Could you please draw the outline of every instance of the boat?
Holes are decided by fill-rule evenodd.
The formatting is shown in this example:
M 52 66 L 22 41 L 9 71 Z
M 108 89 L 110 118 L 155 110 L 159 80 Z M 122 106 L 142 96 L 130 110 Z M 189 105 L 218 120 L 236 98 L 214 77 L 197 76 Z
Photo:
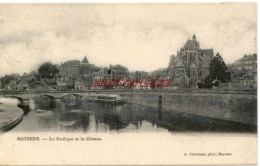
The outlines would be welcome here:
M 38 112 L 36 113 L 43 113 L 47 111 L 47 110 L 38 109 L 34 111 Z
M 124 103 L 124 102 L 123 98 L 119 95 L 115 94 L 94 94 L 90 96 L 89 97 L 89 98 L 91 102 L 106 103 L 116 104 L 120 104 Z

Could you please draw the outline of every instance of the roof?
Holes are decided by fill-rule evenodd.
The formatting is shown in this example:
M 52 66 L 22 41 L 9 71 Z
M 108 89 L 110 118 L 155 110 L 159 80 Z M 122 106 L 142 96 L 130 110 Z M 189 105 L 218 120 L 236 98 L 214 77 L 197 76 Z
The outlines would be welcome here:
M 202 55 L 205 54 L 208 56 L 212 56 L 213 58 L 214 54 L 213 49 L 203 49 L 202 51 L 201 49 Z
M 36 81 L 35 84 L 38 84 L 46 86 L 48 85 L 44 82 L 40 81 Z
M 197 68 L 197 67 L 193 62 L 190 66 L 190 68 Z
M 175 67 L 185 67 L 185 66 L 182 61 L 179 61 Z
M 244 57 L 240 59 L 240 61 L 249 60 L 256 60 L 257 59 L 257 55 L 255 54 L 253 55 L 244 55 Z
M 188 39 L 183 48 L 186 49 L 197 49 L 197 41 L 192 40 Z
M 211 63 L 202 63 L 200 67 L 207 68 L 209 68 L 210 64 Z
M 80 61 L 78 60 L 70 60 L 65 62 L 64 61 L 64 65 L 79 65 L 80 63 Z
M 85 56 L 82 61 L 82 63 L 89 63 L 87 57 Z

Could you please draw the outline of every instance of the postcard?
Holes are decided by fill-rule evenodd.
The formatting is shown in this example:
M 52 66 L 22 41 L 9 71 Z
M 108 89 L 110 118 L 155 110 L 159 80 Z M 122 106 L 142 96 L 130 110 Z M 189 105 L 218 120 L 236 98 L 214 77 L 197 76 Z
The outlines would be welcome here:
M 232 3 L 68 3 L 0 4 L 0 154 L 0 165 L 206 165 L 257 164 L 257 3 Z

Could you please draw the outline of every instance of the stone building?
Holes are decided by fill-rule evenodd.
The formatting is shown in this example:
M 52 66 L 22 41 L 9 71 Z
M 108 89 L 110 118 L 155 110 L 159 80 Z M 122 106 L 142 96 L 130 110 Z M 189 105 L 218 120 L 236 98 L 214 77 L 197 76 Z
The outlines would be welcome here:
M 110 80 L 112 78 L 111 74 L 111 70 L 107 69 L 109 68 L 103 67 L 105 68 L 100 68 L 100 70 L 99 71 L 94 73 L 93 81 L 91 88 L 92 89 L 104 89 L 103 85 L 102 87 L 98 86 L 102 84 L 101 83 L 103 79 Z M 95 86 L 92 86 L 94 85 L 95 83 Z M 107 82 L 109 82 L 108 80 Z
M 243 70 L 243 69 L 247 71 L 256 72 L 257 68 L 257 54 L 252 54 L 254 55 L 244 55 L 244 57 L 240 59 L 236 62 L 238 65 L 239 66 L 239 70 Z
M 106 79 L 106 85 L 110 85 L 109 84 L 112 79 L 119 81 L 119 86 L 118 87 L 114 86 L 116 85 L 116 82 L 113 82 L 112 86 L 111 86 L 107 88 L 114 89 L 122 89 L 123 87 L 122 88 L 123 81 L 120 81 L 118 80 L 128 79 L 129 77 L 129 70 L 125 67 L 121 65 L 111 65 L 107 68 L 102 68 L 97 72 L 95 72 L 95 77 L 93 79 L 93 84 L 94 82 L 94 81 L 98 84 L 101 84 L 101 81 L 104 79 Z M 100 87 L 97 85 L 95 87 L 91 87 L 91 89 L 103 89 L 107 87 Z
M 188 39 L 183 47 L 177 52 L 177 56 L 173 55 L 171 56 L 169 65 L 168 70 L 168 74 L 172 80 L 172 81 L 175 85 L 176 86 L 185 86 L 185 87 L 190 85 L 192 86 L 196 85 L 196 82 L 206 77 L 209 73 L 209 69 L 210 63 L 214 57 L 214 54 L 213 49 L 202 49 L 201 50 L 199 42 L 195 39 L 197 38 L 194 34 L 192 40 Z M 184 84 L 182 83 L 185 82 Z
M 59 68 L 59 73 L 61 77 L 60 81 L 65 83 L 70 86 L 73 86 L 73 83 L 76 89 L 76 84 L 74 83 L 77 83 L 77 88 L 79 84 L 82 88 L 83 89 L 90 88 L 91 84 L 92 84 L 92 80 L 95 75 L 95 73 L 99 71 L 99 67 L 96 66 L 92 64 L 90 64 L 86 56 L 85 56 L 82 61 L 76 60 L 70 60 L 63 63 L 61 65 Z M 84 87 L 81 85 L 85 84 L 83 85 L 87 87 Z
M 33 89 L 40 90 L 47 90 L 51 88 L 44 82 L 40 81 L 36 81 L 33 86 Z
M 70 60 L 68 61 L 67 61 L 63 63 L 61 63 L 61 65 L 59 69 L 60 75 L 62 76 L 62 80 L 65 81 L 66 81 L 70 79 L 75 79 L 79 78 L 80 68 L 79 69 L 80 63 L 80 61 L 78 60 Z
M 240 76 L 239 81 L 240 79 L 241 88 L 243 88 L 256 89 L 257 85 L 257 54 L 253 54 L 249 55 L 245 55 L 234 63 L 233 66 L 235 66 L 237 69 Z
M 86 56 L 85 56 L 79 65 L 79 74 L 82 75 L 90 75 L 100 70 L 99 69 L 99 68 L 92 64 L 90 64 Z
M 125 67 L 121 65 L 110 65 L 108 69 L 108 72 L 111 72 L 111 75 L 112 79 L 123 79 L 128 78 L 129 74 L 129 70 Z
M 70 60 L 63 63 L 61 63 L 61 65 L 59 69 L 60 75 L 62 75 L 63 79 L 67 79 L 65 78 L 72 79 L 78 79 L 80 76 L 85 75 L 89 75 L 92 71 L 92 67 L 93 69 L 94 65 L 90 64 L 89 63 L 86 56 L 85 56 L 82 61 L 76 60 Z
M 256 80 L 258 79 L 252 74 L 247 74 L 249 75 L 244 75 L 244 76 L 240 78 L 240 84 L 242 88 L 245 88 L 256 89 L 257 85 Z
M 24 90 L 28 90 L 29 88 L 29 86 L 28 79 L 22 79 L 18 82 L 20 83 L 17 83 L 16 87 L 17 85 L 17 90 L 21 90 L 20 91 Z

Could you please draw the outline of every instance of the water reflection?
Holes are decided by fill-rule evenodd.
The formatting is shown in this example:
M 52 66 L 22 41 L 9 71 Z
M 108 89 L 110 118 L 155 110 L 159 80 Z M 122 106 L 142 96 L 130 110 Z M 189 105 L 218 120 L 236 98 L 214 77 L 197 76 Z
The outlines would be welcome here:
M 151 107 L 132 104 L 117 105 L 117 106 L 97 104 L 97 103 L 80 102 L 70 99 L 62 100 L 58 102 L 43 97 L 30 100 L 29 105 L 19 105 L 25 112 L 25 116 L 22 122 L 11 131 L 17 132 L 18 131 L 67 131 L 74 132 L 72 131 L 91 132 L 107 132 L 111 131 L 120 132 L 187 132 L 191 131 L 208 132 L 256 132 L 256 126 L 254 125 L 245 124 L 201 116 L 175 111 L 168 111 L 164 110 L 160 107 L 156 108 L 151 108 Z

